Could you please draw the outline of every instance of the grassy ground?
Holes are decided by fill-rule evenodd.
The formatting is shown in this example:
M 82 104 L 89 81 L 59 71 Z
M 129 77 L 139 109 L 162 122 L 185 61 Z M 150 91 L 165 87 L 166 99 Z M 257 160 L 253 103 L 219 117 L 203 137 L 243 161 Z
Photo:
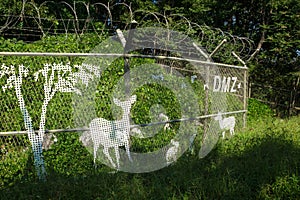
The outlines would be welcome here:
M 20 179 L 9 186 L 2 187 L 0 191 L 0 199 L 300 199 L 300 116 L 285 120 L 270 118 L 259 120 L 252 119 L 248 124 L 248 128 L 242 132 L 238 133 L 231 139 L 220 140 L 215 149 L 206 157 L 198 160 L 197 155 L 186 154 L 176 163 L 168 167 L 155 172 L 140 174 L 132 174 L 120 172 L 116 173 L 106 173 L 93 170 L 83 173 L 79 176 L 69 175 L 65 173 L 59 173 L 54 169 L 49 169 L 48 180 L 44 183 L 36 180 L 32 175 L 32 170 L 23 171 Z M 30 160 L 27 166 L 32 166 Z

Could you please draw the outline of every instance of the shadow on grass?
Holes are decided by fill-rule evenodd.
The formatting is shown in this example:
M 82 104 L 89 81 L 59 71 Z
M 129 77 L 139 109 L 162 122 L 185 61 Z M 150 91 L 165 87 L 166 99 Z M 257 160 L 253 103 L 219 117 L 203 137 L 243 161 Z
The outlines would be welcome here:
M 218 145 L 208 156 L 200 160 L 195 156 L 187 154 L 181 157 L 177 163 L 155 172 L 140 174 L 132 174 L 120 172 L 116 173 L 108 173 L 93 169 L 92 157 L 88 163 L 84 163 L 87 170 L 78 176 L 68 174 L 68 169 L 80 166 L 80 163 L 71 165 L 67 163 L 63 164 L 66 170 L 58 172 L 54 166 L 48 167 L 48 178 L 46 182 L 40 182 L 32 177 L 32 161 L 28 162 L 28 169 L 31 169 L 24 176 L 22 180 L 11 186 L 3 188 L 0 192 L 0 199 L 185 199 L 251 199 L 280 197 L 286 199 L 300 199 L 300 179 L 296 180 L 292 188 L 290 188 L 290 182 L 284 183 L 280 189 L 277 183 L 280 178 L 289 177 L 297 177 L 300 173 L 300 149 L 291 142 L 277 138 L 264 139 L 249 149 L 243 150 L 239 149 L 226 152 L 223 147 L 230 141 L 222 141 Z M 70 151 L 70 155 L 63 154 L 61 155 L 74 157 Z M 242 148 L 242 145 L 236 148 Z

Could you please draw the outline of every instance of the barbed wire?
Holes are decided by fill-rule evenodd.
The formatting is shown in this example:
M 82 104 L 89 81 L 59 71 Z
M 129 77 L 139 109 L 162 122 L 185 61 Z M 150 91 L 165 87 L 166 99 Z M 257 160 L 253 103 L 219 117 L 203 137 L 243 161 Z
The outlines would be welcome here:
M 109 32 L 111 34 L 115 33 L 116 29 L 127 29 L 133 20 L 137 20 L 137 28 L 151 26 L 164 28 L 168 29 L 177 30 L 196 40 L 200 46 L 210 53 L 214 51 L 222 41 L 227 41 L 214 57 L 222 60 L 218 60 L 224 63 L 224 59 L 233 59 L 232 52 L 234 52 L 243 60 L 248 60 L 254 55 L 255 49 L 255 44 L 249 38 L 236 36 L 217 28 L 213 28 L 206 25 L 200 25 L 191 21 L 184 16 L 179 14 L 172 14 L 168 15 L 156 12 L 152 12 L 144 10 L 137 10 L 133 11 L 130 4 L 122 3 L 111 4 L 95 3 L 93 4 L 81 1 L 74 1 L 72 5 L 64 1 L 57 2 L 53 1 L 45 1 L 39 5 L 33 2 L 23 1 L 21 10 L 17 13 L 6 14 L 0 15 L 4 24 L 0 25 L 0 35 L 10 37 L 15 37 L 27 40 L 31 37 L 36 40 L 48 35 L 74 34 L 79 37 L 86 33 L 93 33 L 101 36 L 105 33 Z M 122 20 L 118 19 L 119 16 L 113 16 L 113 9 L 125 10 L 128 19 Z M 48 6 L 58 7 L 57 13 L 51 13 L 47 10 Z M 69 15 L 64 17 L 60 10 L 69 10 Z

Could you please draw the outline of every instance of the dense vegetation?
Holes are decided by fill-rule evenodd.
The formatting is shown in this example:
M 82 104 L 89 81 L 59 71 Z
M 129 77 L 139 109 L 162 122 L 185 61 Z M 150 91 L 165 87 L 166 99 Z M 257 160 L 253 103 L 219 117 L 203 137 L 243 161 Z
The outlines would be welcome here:
M 155 172 L 140 174 L 116 172 L 105 166 L 94 168 L 92 155 L 78 139 L 78 133 L 57 133 L 58 141 L 44 153 L 48 175 L 45 183 L 39 181 L 35 172 L 30 144 L 26 135 L 1 137 L 0 142 L 0 199 L 214 199 L 300 199 L 300 189 L 299 167 L 300 159 L 300 118 L 296 116 L 289 119 L 274 118 L 277 114 L 269 106 L 254 99 L 249 99 L 248 116 L 248 124 L 246 129 L 237 131 L 236 135 L 230 139 L 220 140 L 211 153 L 203 159 L 198 159 L 199 141 L 195 143 L 194 151 L 187 152 L 173 165 Z M 300 0 L 280 0 L 276 1 L 254 0 L 250 2 L 234 1 L 205 0 L 187 1 L 147 1 L 135 0 L 131 2 L 134 20 L 143 21 L 144 25 L 156 25 L 149 13 L 155 13 L 161 20 L 165 17 L 169 20 L 170 26 L 179 30 L 186 29 L 176 25 L 183 15 L 192 22 L 218 28 L 241 37 L 248 37 L 253 40 L 258 52 L 248 64 L 250 68 L 250 81 L 259 84 L 283 88 L 287 93 L 275 89 L 253 90 L 253 97 L 263 96 L 265 100 L 275 101 L 276 105 L 290 105 L 291 91 L 298 90 L 297 79 L 299 70 L 300 31 Z M 119 6 L 111 7 L 111 17 L 104 6 L 92 6 L 100 2 L 108 6 L 108 1 L 94 1 L 90 0 L 81 1 L 91 6 L 93 12 L 89 18 L 97 35 L 92 31 L 82 31 L 88 29 L 81 20 L 77 29 L 70 29 L 68 34 L 64 33 L 65 27 L 60 18 L 69 19 L 74 17 L 72 10 L 54 3 L 45 4 L 39 0 L 31 1 L 24 6 L 20 1 L 5 0 L 0 3 L 0 22 L 6 25 L 1 27 L 0 51 L 73 52 L 88 52 L 114 32 L 116 28 L 127 29 L 130 21 L 130 14 L 125 6 L 121 6 L 121 1 L 109 1 L 111 5 L 117 2 Z M 133 108 L 135 123 L 146 123 L 150 120 L 143 113 L 149 112 L 151 104 L 163 103 L 169 115 L 176 119 L 180 115 L 174 106 L 176 99 L 163 97 L 171 92 L 158 86 L 152 85 L 140 89 L 137 93 L 141 99 L 149 99 L 149 95 L 155 94 L 153 99 L 140 106 Z M 1 131 L 24 130 L 23 118 L 13 91 L 0 92 L 1 100 L 9 107 L 0 107 Z M 65 128 L 71 126 L 69 107 L 72 95 L 65 93 L 56 95 L 48 106 L 46 128 Z M 99 109 L 105 118 L 113 119 L 109 97 L 112 86 L 123 73 L 124 59 L 118 59 L 104 74 L 99 95 Z M 41 104 L 43 85 L 28 79 L 24 88 L 25 100 L 34 122 L 33 127 L 38 130 Z M 1 63 L 18 66 L 20 64 L 30 66 L 30 75 L 42 66 L 38 64 L 48 62 L 81 63 L 83 58 L 55 58 L 5 57 L 0 57 Z M 141 152 L 147 152 L 163 145 L 171 139 L 174 133 L 172 130 L 165 136 L 146 141 L 136 140 L 132 141 L 132 148 Z M 87 14 L 83 3 L 78 3 L 76 9 L 77 19 L 87 19 Z M 149 59 L 132 59 L 130 64 L 135 65 L 154 62 Z M 39 30 L 32 35 L 27 28 L 32 27 Z M 39 26 L 38 19 L 44 19 L 43 28 Z M 191 34 L 195 36 L 199 30 L 193 30 Z M 0 85 L 4 84 L 6 80 L 1 78 Z M 73 6 L 73 0 L 65 2 Z M 41 11 L 38 18 L 36 7 Z M 11 16 L 8 25 L 7 16 Z M 199 96 L 204 95 L 200 91 Z M 280 110 L 285 111 L 286 107 Z
M 273 102 L 274 107 L 286 115 L 293 114 L 292 110 L 285 112 L 289 107 L 298 102 L 299 78 L 297 82 L 299 69 L 300 35 L 300 18 L 299 14 L 300 4 L 299 0 L 257 0 L 245 1 L 197 0 L 193 1 L 185 0 L 181 1 L 169 0 L 146 1 L 138 0 L 127 1 L 113 0 L 86 0 L 78 2 L 71 0 L 56 3 L 39 0 L 31 1 L 3 0 L 0 5 L 1 16 L 0 21 L 2 25 L 0 33 L 7 37 L 14 37 L 28 41 L 36 40 L 49 34 L 72 33 L 81 34 L 92 31 L 115 33 L 116 28 L 124 29 L 129 27 L 129 22 L 133 19 L 142 24 L 157 26 L 157 23 L 164 23 L 168 19 L 170 27 L 186 31 L 187 25 L 179 22 L 183 17 L 195 23 L 221 29 L 234 35 L 251 38 L 255 42 L 256 55 L 248 65 L 251 71 L 250 80 L 254 86 L 252 95 L 265 101 Z
M 299 161 L 300 163 L 300 137 L 299 117 L 294 117 L 288 120 L 274 119 L 272 111 L 261 103 L 250 100 L 248 128 L 239 133 L 229 140 L 220 140 L 214 150 L 206 157 L 199 160 L 196 154 L 190 152 L 185 154 L 173 165 L 155 172 L 140 174 L 130 174 L 121 172 L 113 173 L 108 169 L 96 170 L 93 165 L 92 156 L 79 143 L 76 135 L 72 136 L 73 140 L 64 140 L 65 147 L 63 151 L 50 150 L 46 154 L 49 175 L 46 183 L 42 183 L 35 178 L 32 160 L 28 152 L 18 157 L 12 157 L 6 161 L 6 165 L 11 165 L 10 170 L 5 172 L 1 169 L 1 180 L 9 181 L 7 186 L 1 187 L 0 194 L 1 199 L 121 199 L 244 199 L 300 199 Z M 61 137 L 66 137 L 66 134 L 61 134 Z M 255 113 L 258 108 L 260 113 Z M 50 157 L 55 154 L 55 159 Z

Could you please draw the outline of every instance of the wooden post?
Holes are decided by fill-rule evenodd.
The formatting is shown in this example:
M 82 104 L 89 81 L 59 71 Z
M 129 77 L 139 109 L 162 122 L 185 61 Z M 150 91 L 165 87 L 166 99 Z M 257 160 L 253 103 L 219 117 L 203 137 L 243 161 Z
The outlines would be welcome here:
M 210 66 L 207 65 L 206 68 L 206 76 L 205 83 L 207 87 L 206 88 L 204 84 L 205 96 L 205 105 L 204 110 L 205 108 L 204 115 L 208 115 L 209 109 L 209 84 L 210 78 L 209 80 L 210 72 Z M 204 130 L 202 140 L 202 145 L 204 141 L 205 140 L 208 128 L 208 118 L 205 118 L 204 121 Z
M 205 116 L 208 115 L 209 109 L 209 82 L 210 70 L 210 66 L 208 65 L 206 65 L 206 73 L 204 87 L 205 97 L 204 114 Z M 208 62 L 212 62 L 211 57 L 212 55 L 216 53 L 221 46 L 226 42 L 226 39 L 224 39 L 217 47 L 213 52 L 213 53 L 209 55 L 200 48 L 198 47 L 196 43 L 193 43 L 193 45 L 200 54 L 205 57 L 207 63 Z M 202 141 L 201 143 L 203 144 L 206 137 L 208 126 L 207 118 L 205 118 L 204 121 L 204 127 Z
M 294 84 L 293 90 L 291 92 L 290 98 L 289 113 L 289 118 L 292 114 L 292 112 L 295 108 L 295 104 L 297 91 L 297 88 L 299 84 L 300 76 L 298 76 L 297 79 Z
M 131 95 L 130 88 L 130 65 L 129 58 L 125 58 L 124 56 L 124 72 L 125 90 L 125 94 L 128 99 Z M 134 29 L 136 28 L 137 24 L 138 23 L 134 20 L 130 22 L 128 35 L 127 40 L 124 47 L 124 52 L 125 54 L 129 53 L 130 50 L 132 50 L 132 38 L 134 34 Z
M 250 81 L 249 85 L 248 96 L 248 98 L 251 98 L 251 93 L 252 87 L 252 83 Z
M 124 75 L 125 93 L 126 97 L 130 97 L 130 75 L 129 70 L 130 72 L 130 67 L 129 58 L 127 58 L 126 59 L 125 54 L 128 54 L 131 49 L 132 37 L 134 33 L 134 29 L 133 31 L 132 29 L 136 28 L 137 22 L 133 20 L 130 24 L 129 26 L 129 30 L 127 40 L 125 38 L 121 30 L 117 29 L 117 34 L 121 42 L 124 49 Z
M 247 80 L 248 82 L 247 73 L 247 69 L 245 69 L 244 74 L 244 91 L 243 98 L 244 96 L 243 101 L 244 105 L 243 106 L 244 110 L 247 110 Z M 247 116 L 247 112 L 245 111 L 243 115 L 243 127 L 245 128 L 246 126 L 246 122 L 247 118 L 246 118 Z

